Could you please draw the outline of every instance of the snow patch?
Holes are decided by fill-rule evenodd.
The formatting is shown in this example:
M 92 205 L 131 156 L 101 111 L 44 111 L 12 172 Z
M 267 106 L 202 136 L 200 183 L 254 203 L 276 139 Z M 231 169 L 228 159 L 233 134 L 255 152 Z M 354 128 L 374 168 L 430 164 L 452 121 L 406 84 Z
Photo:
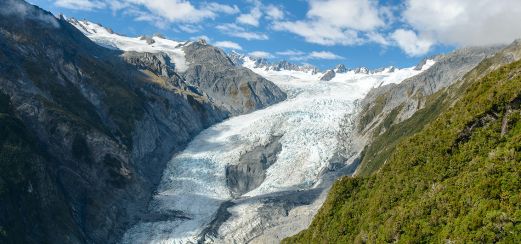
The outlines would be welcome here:
M 190 43 L 188 42 L 179 42 L 156 36 L 151 37 L 154 43 L 149 44 L 145 38 L 137 37 L 130 37 L 119 35 L 100 25 L 84 20 L 69 19 L 69 22 L 90 39 L 96 43 L 107 48 L 125 51 L 147 52 L 152 53 L 165 52 L 171 59 L 171 60 L 175 65 L 175 70 L 179 72 L 185 72 L 188 68 L 189 63 L 186 61 L 185 54 L 182 48 Z

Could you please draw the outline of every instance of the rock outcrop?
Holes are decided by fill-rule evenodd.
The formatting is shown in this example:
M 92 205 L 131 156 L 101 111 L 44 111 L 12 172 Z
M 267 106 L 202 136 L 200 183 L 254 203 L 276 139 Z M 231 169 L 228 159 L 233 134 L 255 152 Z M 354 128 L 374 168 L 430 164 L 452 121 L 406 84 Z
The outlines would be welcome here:
M 346 73 L 348 70 L 345 65 L 341 64 L 340 64 L 336 66 L 334 70 L 337 73 Z
M 212 102 L 221 108 L 230 112 L 234 115 L 253 111 L 285 99 L 286 95 L 275 85 L 269 81 L 248 69 L 236 66 L 221 49 L 199 42 L 194 42 L 183 48 L 187 60 L 190 64 L 188 70 L 181 74 L 188 83 L 198 87 L 208 95 Z
M 274 138 L 266 145 L 255 147 L 254 149 L 243 154 L 239 160 L 239 164 L 227 166 L 226 169 L 227 184 L 229 188 L 237 197 L 258 187 L 265 179 L 267 170 L 272 164 L 276 162 L 278 153 L 282 150 L 282 145 L 279 141 L 281 136 Z
M 322 81 L 329 81 L 333 79 L 336 75 L 336 74 L 334 70 L 329 70 L 324 73 L 324 75 L 319 79 Z

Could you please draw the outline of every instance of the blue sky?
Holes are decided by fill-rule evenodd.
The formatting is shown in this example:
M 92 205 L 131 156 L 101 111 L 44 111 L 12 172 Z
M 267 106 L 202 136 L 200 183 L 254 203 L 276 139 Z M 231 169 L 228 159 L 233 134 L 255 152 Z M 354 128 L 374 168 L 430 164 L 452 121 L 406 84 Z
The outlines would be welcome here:
M 383 67 L 392 65 L 400 67 L 411 66 L 428 56 L 449 51 L 461 46 L 501 44 L 508 43 L 521 36 L 521 28 L 511 23 L 521 23 L 521 1 L 497 0 L 379 0 L 297 0 L 285 1 L 263 0 L 225 1 L 165 0 L 30 0 L 28 1 L 56 14 L 62 13 L 67 16 L 99 23 L 121 34 L 133 36 L 161 33 L 171 39 L 182 40 L 205 38 L 212 44 L 229 51 L 234 49 L 242 53 L 265 57 L 274 61 L 283 59 L 298 63 L 309 63 L 323 69 L 342 63 L 350 67 L 365 66 L 371 68 Z

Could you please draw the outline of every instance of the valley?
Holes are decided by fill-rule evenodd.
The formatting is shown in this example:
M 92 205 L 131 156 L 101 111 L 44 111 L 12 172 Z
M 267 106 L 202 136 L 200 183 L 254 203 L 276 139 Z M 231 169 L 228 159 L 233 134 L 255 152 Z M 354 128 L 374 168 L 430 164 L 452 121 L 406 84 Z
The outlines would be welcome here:
M 521 29 L 514 25 L 521 14 L 521 4 L 511 1 L 488 2 L 484 0 L 430 1 L 404 0 L 396 3 L 362 0 L 312 0 L 279 2 L 271 0 L 219 1 L 167 0 L 163 1 L 107 0 L 1 0 L 0 5 L 0 243 L 143 244 L 255 243 L 521 243 L 521 38 Z
M 159 187 L 148 209 L 153 216 L 168 216 L 170 212 L 176 214 L 166 219 L 147 219 L 128 230 L 123 239 L 123 243 L 149 242 L 156 243 L 166 242 L 175 243 L 206 241 L 243 243 L 256 240 L 261 243 L 278 241 L 283 237 L 294 234 L 306 227 L 322 203 L 329 187 L 338 174 L 348 174 L 351 162 L 338 157 L 337 137 L 342 119 L 348 114 L 354 115 L 358 102 L 371 88 L 385 84 L 398 83 L 429 68 L 435 62 L 429 61 L 420 69 L 409 68 L 392 70 L 388 69 L 373 73 L 356 73 L 352 70 L 341 73 L 329 81 L 319 81 L 323 74 L 291 70 L 272 70 L 256 67 L 252 58 L 246 57 L 243 65 L 278 85 L 289 96 L 286 100 L 261 110 L 231 118 L 202 132 L 189 143 L 186 149 L 173 157 L 165 170 Z

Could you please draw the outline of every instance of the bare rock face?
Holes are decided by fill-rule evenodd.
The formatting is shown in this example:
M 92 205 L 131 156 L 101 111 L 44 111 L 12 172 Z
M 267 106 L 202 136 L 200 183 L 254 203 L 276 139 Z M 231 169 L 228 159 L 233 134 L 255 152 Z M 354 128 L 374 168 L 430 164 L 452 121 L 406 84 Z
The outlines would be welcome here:
M 125 52 L 123 55 L 125 61 L 136 66 L 136 68 L 143 70 L 148 70 L 154 73 L 164 77 L 168 78 L 175 75 L 175 64 L 171 62 L 169 56 L 163 53 L 147 53 L 129 52 Z
M 357 74 L 369 74 L 370 72 L 368 68 L 364 67 L 361 67 L 354 69 L 354 72 Z
M 336 66 L 334 70 L 337 73 L 345 73 L 349 70 L 344 66 L 346 65 L 340 64 Z
M 145 40 L 147 44 L 150 44 L 148 45 L 155 43 L 155 40 L 153 38 L 146 36 L 142 36 L 141 35 L 140 40 Z
M 322 81 L 328 81 L 332 80 L 335 76 L 336 74 L 334 70 L 329 70 L 319 79 Z
M 279 142 L 280 136 L 279 137 L 273 138 L 269 144 L 267 145 L 257 147 L 241 156 L 239 165 L 229 165 L 226 169 L 227 184 L 236 196 L 240 196 L 260 186 L 266 176 L 266 171 L 272 164 L 276 162 L 278 153 L 282 150 L 282 144 Z
M 56 18 L 50 13 L 19 0 L 0 1 L 0 133 L 0 243 L 112 243 L 117 241 L 128 227 L 139 219 L 160 179 L 164 166 L 173 153 L 180 150 L 200 131 L 234 114 L 249 112 L 284 99 L 286 95 L 270 82 L 242 68 L 232 67 L 226 56 L 203 43 L 196 43 L 186 51 L 192 68 L 185 74 L 177 74 L 167 55 L 160 53 L 123 53 L 96 45 L 65 20 Z M 23 11 L 14 13 L 11 9 Z
M 187 61 L 190 64 L 188 70 L 180 75 L 189 83 L 198 87 L 208 95 L 211 100 L 221 108 L 235 114 L 247 113 L 281 101 L 286 98 L 286 94 L 270 81 L 269 81 L 246 68 L 236 66 L 222 50 L 199 42 L 195 42 L 183 48 Z
M 302 70 L 302 67 L 296 64 L 289 63 L 288 61 L 282 61 L 278 63 L 273 65 L 273 70 L 281 71 L 282 70 Z

